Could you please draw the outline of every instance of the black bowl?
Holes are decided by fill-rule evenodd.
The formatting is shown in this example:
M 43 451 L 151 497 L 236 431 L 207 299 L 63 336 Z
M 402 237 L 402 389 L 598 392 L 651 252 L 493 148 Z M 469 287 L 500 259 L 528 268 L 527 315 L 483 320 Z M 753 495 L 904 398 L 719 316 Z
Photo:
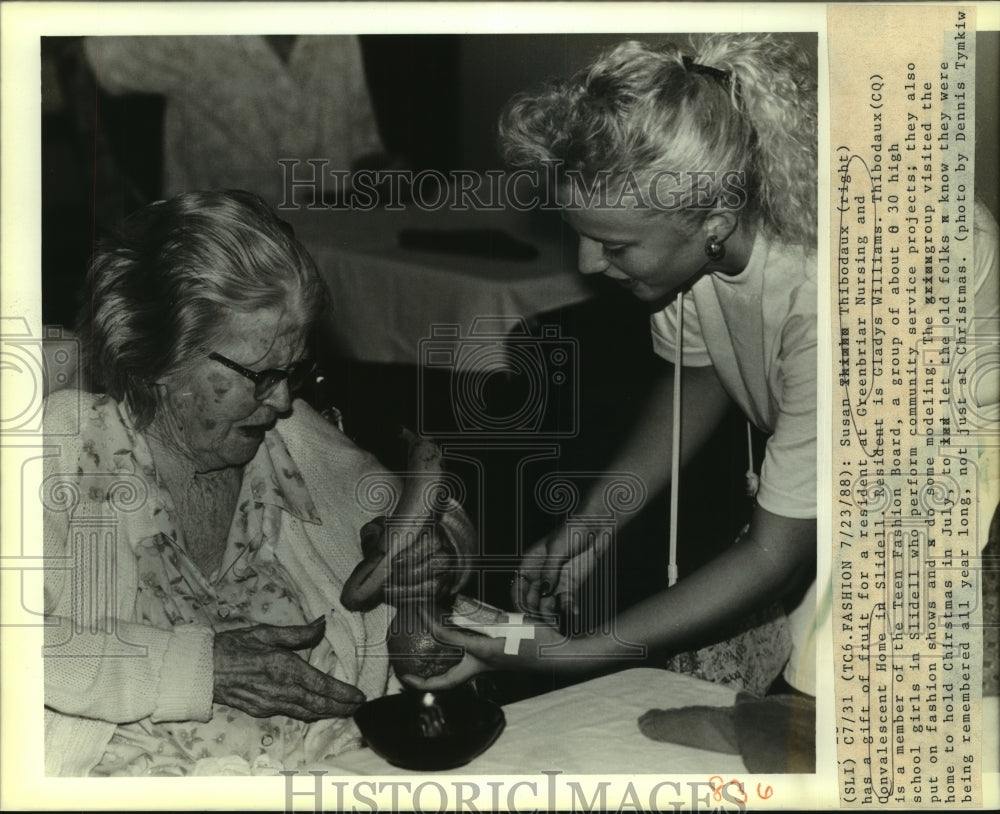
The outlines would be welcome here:
M 368 746 L 391 764 L 405 769 L 427 771 L 452 769 L 464 765 L 482 753 L 493 744 L 505 726 L 505 718 L 502 710 L 496 703 L 481 697 L 469 686 L 433 693 L 431 704 L 424 693 L 407 688 L 399 694 L 382 697 L 366 703 L 359 708 L 354 717 Z

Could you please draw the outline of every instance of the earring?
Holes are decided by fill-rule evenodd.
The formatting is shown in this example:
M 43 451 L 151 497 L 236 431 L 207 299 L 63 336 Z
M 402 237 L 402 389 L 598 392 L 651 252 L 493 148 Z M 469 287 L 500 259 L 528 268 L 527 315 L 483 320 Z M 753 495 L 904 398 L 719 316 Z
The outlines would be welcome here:
M 714 234 L 706 240 L 705 249 L 705 253 L 708 258 L 714 261 L 722 260 L 725 257 L 726 251 L 724 243 L 720 242 Z

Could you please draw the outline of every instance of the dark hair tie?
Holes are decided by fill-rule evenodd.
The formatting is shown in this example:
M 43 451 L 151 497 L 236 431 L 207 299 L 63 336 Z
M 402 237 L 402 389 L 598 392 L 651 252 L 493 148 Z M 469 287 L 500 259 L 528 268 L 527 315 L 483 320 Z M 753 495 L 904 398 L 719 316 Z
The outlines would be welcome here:
M 728 71 L 721 70 L 695 62 L 693 57 L 686 55 L 682 57 L 685 70 L 691 73 L 697 73 L 712 77 L 727 83 L 732 78 L 732 74 Z

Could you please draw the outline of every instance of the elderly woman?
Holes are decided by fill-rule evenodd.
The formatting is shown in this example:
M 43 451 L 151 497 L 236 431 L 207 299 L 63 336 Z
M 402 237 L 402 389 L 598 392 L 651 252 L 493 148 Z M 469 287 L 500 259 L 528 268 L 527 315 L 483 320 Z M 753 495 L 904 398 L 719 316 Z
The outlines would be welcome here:
M 46 572 L 45 595 L 49 620 L 45 672 L 47 770 L 50 774 L 149 775 L 270 772 L 318 763 L 358 743 L 350 716 L 365 698 L 385 694 L 390 674 L 384 644 L 388 616 L 384 605 L 364 615 L 347 611 L 338 600 L 344 583 L 361 556 L 357 530 L 372 519 L 355 497 L 359 480 L 380 466 L 293 394 L 308 331 L 326 305 L 325 289 L 306 251 L 260 199 L 246 192 L 198 192 L 150 205 L 127 219 L 118 238 L 100 247 L 90 270 L 90 297 L 78 329 L 97 394 L 57 391 L 45 403 L 45 433 L 60 453 L 46 460 L 45 554 L 74 565 Z M 97 519 L 110 542 L 101 546 L 80 523 Z

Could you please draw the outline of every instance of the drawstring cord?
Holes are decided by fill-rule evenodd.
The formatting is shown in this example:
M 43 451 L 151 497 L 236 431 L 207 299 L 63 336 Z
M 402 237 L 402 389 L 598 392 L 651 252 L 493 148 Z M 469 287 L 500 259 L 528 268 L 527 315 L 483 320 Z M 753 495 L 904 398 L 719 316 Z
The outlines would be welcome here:
M 668 587 L 672 587 L 678 579 L 677 550 L 677 534 L 680 452 L 681 406 L 681 380 L 683 331 L 684 295 L 683 291 L 678 294 L 677 320 L 675 342 L 676 353 L 674 375 L 671 464 L 671 481 L 669 537 Z
M 746 480 L 746 492 L 747 496 L 753 498 L 756 496 L 759 486 L 759 477 L 756 473 L 754 467 L 752 432 L 752 426 L 750 421 L 747 421 L 748 464 L 748 469 L 745 474 Z

